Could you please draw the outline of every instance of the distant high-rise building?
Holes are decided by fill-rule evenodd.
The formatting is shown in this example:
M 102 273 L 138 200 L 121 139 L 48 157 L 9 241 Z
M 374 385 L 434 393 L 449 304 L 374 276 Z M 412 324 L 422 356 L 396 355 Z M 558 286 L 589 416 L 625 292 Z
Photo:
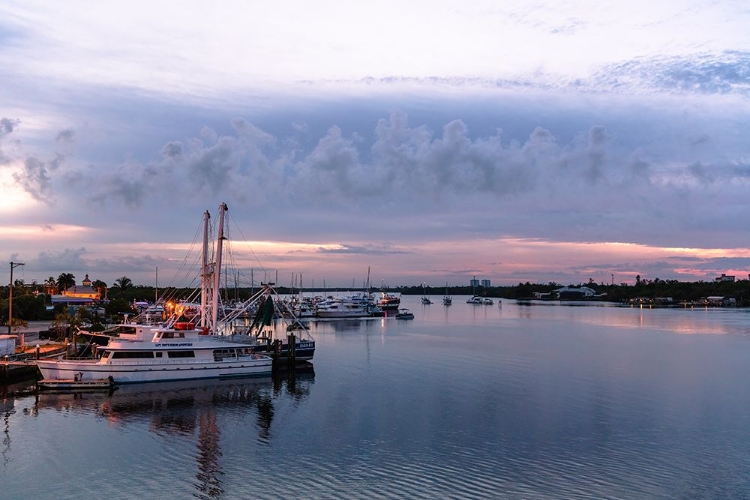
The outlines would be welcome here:
M 481 286 L 484 287 L 491 287 L 491 280 L 487 279 L 483 279 L 482 281 L 481 279 Z
M 479 281 L 474 274 L 473 280 L 472 278 L 470 281 L 470 286 L 474 287 L 478 287 L 479 285 Z

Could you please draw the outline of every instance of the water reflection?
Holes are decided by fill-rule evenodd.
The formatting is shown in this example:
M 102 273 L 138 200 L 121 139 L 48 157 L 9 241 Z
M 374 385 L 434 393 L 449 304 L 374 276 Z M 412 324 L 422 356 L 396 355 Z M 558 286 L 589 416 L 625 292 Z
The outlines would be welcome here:
M 217 422 L 217 411 L 228 411 L 254 415 L 259 442 L 269 443 L 277 405 L 284 399 L 291 399 L 296 405 L 309 396 L 315 376 L 313 365 L 275 372 L 272 377 L 222 380 L 190 381 L 124 385 L 109 393 L 37 393 L 34 405 L 25 412 L 28 416 L 36 416 L 49 410 L 94 414 L 116 427 L 145 423 L 149 432 L 168 438 L 180 437 L 190 439 L 194 437 L 197 450 L 195 457 L 197 470 L 195 474 L 195 497 L 208 499 L 217 498 L 223 495 L 221 455 L 221 430 Z M 11 436 L 6 432 L 8 450 Z
M 520 319 L 561 319 L 602 326 L 629 329 L 634 328 L 659 330 L 682 334 L 729 334 L 750 335 L 750 328 L 744 312 L 734 308 L 680 307 L 662 307 L 623 306 L 614 303 L 598 302 L 568 302 L 524 300 L 509 305 L 506 310 Z

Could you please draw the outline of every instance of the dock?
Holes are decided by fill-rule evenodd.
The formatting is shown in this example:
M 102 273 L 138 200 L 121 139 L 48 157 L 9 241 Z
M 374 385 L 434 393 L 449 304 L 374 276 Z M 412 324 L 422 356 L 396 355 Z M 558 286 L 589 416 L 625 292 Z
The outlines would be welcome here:
M 110 377 L 105 379 L 98 379 L 82 380 L 78 378 L 72 379 L 43 379 L 38 381 L 37 385 L 40 390 L 53 390 L 76 391 L 105 391 L 112 390 L 115 386 L 114 378 Z

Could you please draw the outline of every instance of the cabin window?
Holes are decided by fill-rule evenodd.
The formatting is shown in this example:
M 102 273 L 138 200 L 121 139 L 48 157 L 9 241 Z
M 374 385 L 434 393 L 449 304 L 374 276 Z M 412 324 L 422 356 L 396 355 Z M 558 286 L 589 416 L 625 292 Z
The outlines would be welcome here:
M 168 354 L 167 352 L 169 358 L 193 358 L 196 356 L 195 355 L 194 351 L 168 351 Z
M 215 361 L 220 361 L 226 358 L 233 358 L 237 357 L 235 349 L 217 349 L 213 351 Z
M 157 358 L 161 358 L 163 355 L 163 353 L 161 352 L 156 352 L 155 355 Z
M 111 359 L 153 359 L 153 353 L 144 351 L 114 351 L 112 355 Z
M 161 338 L 165 339 L 180 338 L 185 338 L 185 334 L 184 331 L 165 331 L 161 333 Z

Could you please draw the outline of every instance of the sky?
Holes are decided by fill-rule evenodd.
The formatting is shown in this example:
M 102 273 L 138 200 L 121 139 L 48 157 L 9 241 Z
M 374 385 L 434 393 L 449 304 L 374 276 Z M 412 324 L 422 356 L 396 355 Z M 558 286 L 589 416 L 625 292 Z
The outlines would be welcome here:
M 112 284 L 123 275 L 140 285 L 182 286 L 206 210 L 216 225 L 219 205 L 227 203 L 227 226 L 233 262 L 242 276 L 288 284 L 301 279 L 304 286 L 362 286 L 369 272 L 372 285 L 467 285 L 473 276 L 501 286 L 522 283 L 634 283 L 636 278 L 708 282 L 723 273 L 747 280 L 750 269 L 750 10 L 747 1 L 413 1 L 347 2 L 338 0 L 257 2 L 239 1 L 4 1 L 0 3 L 0 199 L 0 272 L 8 283 L 10 262 L 23 262 L 13 277 L 29 283 L 72 272 L 79 284 L 85 275 Z

